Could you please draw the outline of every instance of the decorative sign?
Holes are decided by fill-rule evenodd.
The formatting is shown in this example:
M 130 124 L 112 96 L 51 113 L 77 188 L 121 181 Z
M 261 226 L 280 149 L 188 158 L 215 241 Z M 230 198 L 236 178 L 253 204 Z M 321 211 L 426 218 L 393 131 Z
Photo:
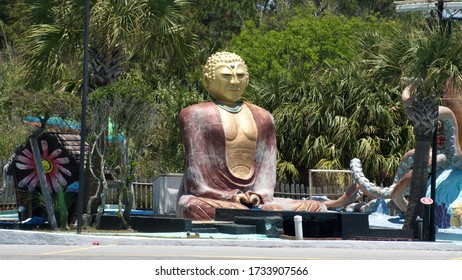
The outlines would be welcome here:
M 423 197 L 420 199 L 421 203 L 422 203 L 426 205 L 430 205 L 434 202 L 433 201 L 431 198 L 427 197 Z

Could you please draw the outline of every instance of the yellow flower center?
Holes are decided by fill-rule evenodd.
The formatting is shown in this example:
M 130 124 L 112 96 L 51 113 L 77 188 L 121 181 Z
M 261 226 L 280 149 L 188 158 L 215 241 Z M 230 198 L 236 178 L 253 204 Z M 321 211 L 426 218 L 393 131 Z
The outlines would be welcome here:
M 43 159 L 42 158 L 42 163 L 44 170 L 45 173 L 49 173 L 53 170 L 53 166 L 51 162 L 49 160 Z

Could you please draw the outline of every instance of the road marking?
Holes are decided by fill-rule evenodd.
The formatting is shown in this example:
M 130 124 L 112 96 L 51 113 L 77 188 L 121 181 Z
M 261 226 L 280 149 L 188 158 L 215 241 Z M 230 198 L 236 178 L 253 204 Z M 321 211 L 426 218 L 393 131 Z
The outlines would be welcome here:
M 75 256 L 83 257 L 81 256 L 102 257 L 108 257 L 131 258 L 135 257 L 146 258 L 151 258 L 168 259 L 175 258 L 206 259 L 240 259 L 263 260 L 336 260 L 329 258 L 318 258 L 288 257 L 277 257 L 255 256 L 240 256 L 216 255 L 212 256 L 208 255 L 198 255 L 178 254 L 174 255 L 158 254 L 138 254 L 134 253 L 120 254 L 101 254 L 98 253 L 94 254 L 77 254 L 72 256 L 77 257 Z M 83 251 L 83 248 L 79 250 L 75 250 L 61 251 L 62 252 Z M 55 255 L 52 253 L 42 254 L 40 255 Z
M 327 258 L 306 258 L 300 257 L 296 258 L 286 257 L 282 257 L 258 256 L 230 256 L 226 255 L 222 256 L 197 255 L 160 255 L 158 256 L 170 257 L 182 257 L 201 258 L 205 258 L 214 259 L 218 258 L 229 259 L 254 259 L 275 260 L 330 260 Z M 157 256 L 158 255 L 151 255 L 153 256 Z
M 206 255 L 180 254 L 133 254 L 129 253 L 125 254 L 117 254 L 111 253 L 107 254 L 96 253 L 88 256 L 101 257 L 107 256 L 118 257 L 148 257 L 171 258 L 194 258 L 217 259 L 246 259 L 279 260 L 333 260 L 329 258 L 320 258 L 298 257 L 284 257 L 258 256 L 242 256 L 236 255 L 232 256 L 228 255 L 212 255 L 214 256 Z M 109 245 L 91 246 L 66 250 L 56 251 L 44 253 L 38 255 L 44 256 L 59 255 L 67 253 L 79 252 L 91 250 L 100 248 L 113 247 L 118 245 L 112 244 L 114 245 Z M 83 256 L 86 254 L 76 254 L 79 256 Z
M 112 247 L 117 245 L 103 245 L 97 246 L 93 245 L 95 246 L 87 247 L 72 249 L 68 250 L 56 251 L 46 253 L 38 254 L 41 255 L 57 255 L 65 253 L 75 252 L 79 251 L 83 251 L 100 248 L 103 247 Z

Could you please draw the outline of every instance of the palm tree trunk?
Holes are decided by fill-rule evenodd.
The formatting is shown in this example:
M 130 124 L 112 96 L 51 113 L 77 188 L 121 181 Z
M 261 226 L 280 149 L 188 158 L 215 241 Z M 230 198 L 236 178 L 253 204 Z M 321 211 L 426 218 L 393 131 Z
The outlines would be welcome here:
M 426 195 L 428 175 L 428 165 L 429 159 L 430 141 L 427 139 L 416 139 L 416 143 L 413 172 L 411 183 L 409 201 L 408 207 L 405 216 L 405 222 L 403 226 L 404 229 L 411 229 L 415 228 L 416 224 L 416 220 L 417 216 L 423 217 L 423 205 L 419 200 Z
M 423 217 L 424 209 L 423 205 L 419 200 L 426 195 L 429 170 L 429 154 L 435 125 L 438 115 L 438 106 L 439 98 L 422 94 L 422 92 L 418 92 L 413 98 L 412 102 L 413 108 L 411 116 L 413 123 L 414 132 L 416 140 L 416 145 L 414 157 L 413 175 L 411 181 L 410 194 L 408 207 L 405 216 L 404 229 L 416 229 L 416 220 L 417 216 Z M 414 235 L 418 235 L 416 231 Z

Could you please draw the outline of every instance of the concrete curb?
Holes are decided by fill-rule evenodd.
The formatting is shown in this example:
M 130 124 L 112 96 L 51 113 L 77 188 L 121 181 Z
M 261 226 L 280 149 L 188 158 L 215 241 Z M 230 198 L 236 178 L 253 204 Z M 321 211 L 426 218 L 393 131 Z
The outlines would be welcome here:
M 233 246 L 269 248 L 281 247 L 300 248 L 343 248 L 397 250 L 421 250 L 444 251 L 462 251 L 462 242 L 457 242 L 440 241 L 432 242 L 404 241 L 374 241 L 352 240 L 293 240 L 279 239 L 257 240 L 234 239 L 182 238 L 170 238 L 127 236 L 109 236 L 65 233 L 45 232 L 13 230 L 4 230 L 0 229 L 0 245 L 90 245 L 97 240 L 100 245 L 133 245 L 156 246 Z

